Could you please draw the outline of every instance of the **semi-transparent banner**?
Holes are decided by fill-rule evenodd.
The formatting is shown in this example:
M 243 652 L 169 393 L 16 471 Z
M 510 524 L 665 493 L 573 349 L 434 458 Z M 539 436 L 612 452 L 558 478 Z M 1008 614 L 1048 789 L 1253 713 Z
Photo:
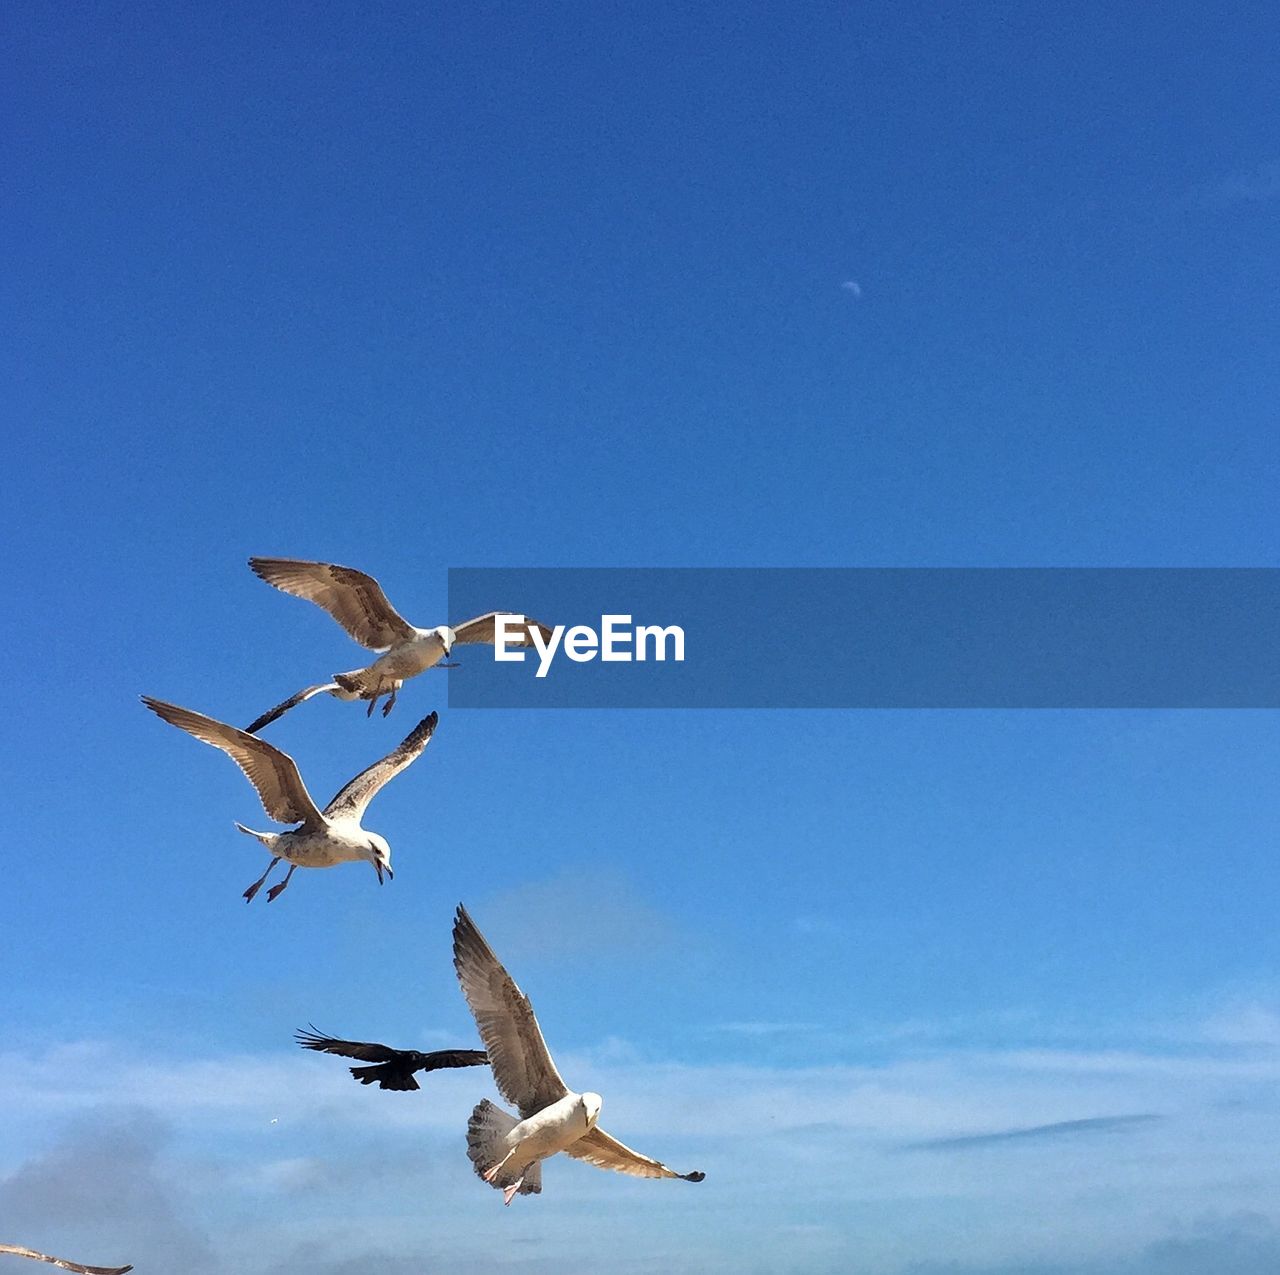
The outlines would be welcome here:
M 453 625 L 498 609 L 525 615 L 545 626 L 524 646 L 517 622 L 504 623 L 507 643 L 457 645 L 447 683 L 452 707 L 819 708 L 1274 708 L 1280 706 L 1280 569 L 950 569 L 708 569 L 450 569 L 448 614 Z

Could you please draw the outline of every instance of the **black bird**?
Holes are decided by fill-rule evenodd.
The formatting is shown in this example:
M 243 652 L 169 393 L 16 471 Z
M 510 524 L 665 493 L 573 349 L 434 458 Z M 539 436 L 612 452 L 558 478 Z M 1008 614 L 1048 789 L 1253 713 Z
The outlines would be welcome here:
M 376 1083 L 384 1090 L 411 1091 L 420 1089 L 415 1072 L 488 1065 L 488 1056 L 484 1050 L 449 1049 L 426 1052 L 394 1049 L 383 1044 L 347 1041 L 325 1036 L 310 1024 L 310 1030 L 295 1031 L 295 1038 L 300 1046 L 307 1049 L 360 1060 L 378 1065 L 350 1068 L 352 1076 L 364 1085 Z

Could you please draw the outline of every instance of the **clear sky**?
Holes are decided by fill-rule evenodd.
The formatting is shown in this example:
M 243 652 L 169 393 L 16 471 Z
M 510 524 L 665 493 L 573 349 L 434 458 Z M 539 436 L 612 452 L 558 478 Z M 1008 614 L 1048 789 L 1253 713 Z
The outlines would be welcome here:
M 325 558 L 372 571 L 413 621 L 443 622 L 449 566 L 1277 565 L 1279 176 L 1271 6 L 1166 4 L 946 9 L 923 5 L 36 5 L 19 0 L 2 17 L 5 489 L 8 816 L 0 993 L 0 1239 L 137 1265 L 139 1275 L 398 1275 L 450 1269 L 908 1275 L 1261 1275 L 1280 1267 L 1280 940 L 1277 936 L 1280 737 L 1273 713 L 446 712 L 424 758 L 378 798 L 368 822 L 395 846 L 397 878 L 381 890 L 366 867 L 300 875 L 278 903 L 240 901 L 265 859 L 231 822 L 265 823 L 233 765 L 146 714 L 141 691 L 239 722 L 361 657 L 327 617 L 260 584 L 243 565 L 249 553 Z M 634 1182 L 561 1160 L 546 1167 L 545 1194 L 504 1209 L 464 1160 L 466 1113 L 492 1086 L 481 1071 L 434 1078 L 416 1095 L 369 1092 L 289 1041 L 296 1025 L 413 1047 L 475 1041 L 448 959 L 450 910 L 462 898 L 530 996 L 570 1083 L 604 1093 L 607 1129 L 707 1182 Z M 325 698 L 272 730 L 324 796 L 445 702 L 444 671 L 410 683 L 388 722 Z

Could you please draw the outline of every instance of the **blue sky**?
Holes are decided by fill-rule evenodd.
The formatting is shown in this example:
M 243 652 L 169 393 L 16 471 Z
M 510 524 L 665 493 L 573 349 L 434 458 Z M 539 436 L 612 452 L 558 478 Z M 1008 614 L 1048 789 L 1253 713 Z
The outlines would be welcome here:
M 412 620 L 443 621 L 448 566 L 1276 565 L 1277 201 L 1273 19 L 1264 6 L 1123 5 L 1016 14 L 906 6 L 586 6 L 156 7 L 17 4 L 4 17 L 5 323 L 9 706 L 1 738 L 21 796 L 10 804 L 0 1060 L 0 1212 L 6 1240 L 200 1275 L 422 1271 L 463 1260 L 519 1270 L 650 1271 L 1250 1275 L 1277 1268 L 1280 1042 L 1275 715 L 1264 713 L 446 712 L 428 754 L 379 798 L 369 823 L 396 847 L 397 879 L 380 891 L 367 869 L 302 876 L 276 905 L 239 901 L 263 860 L 231 821 L 263 822 L 231 763 L 156 722 L 135 701 L 143 691 L 238 721 L 360 657 L 329 619 L 260 585 L 243 565 L 250 553 L 326 558 L 372 570 Z M 533 1000 L 571 1082 L 603 1092 L 607 1128 L 662 1158 L 709 1172 L 703 1187 L 629 1182 L 571 1163 L 548 1166 L 545 1195 L 504 1212 L 462 1156 L 466 1112 L 490 1088 L 477 1072 L 443 1077 L 417 1096 L 370 1093 L 289 1043 L 299 1024 L 411 1046 L 474 1039 L 448 960 L 449 915 L 463 898 Z M 300 708 L 272 734 L 325 796 L 445 700 L 445 672 L 412 683 L 387 723 L 326 699 Z M 548 937 L 537 920 L 553 907 L 578 918 Z

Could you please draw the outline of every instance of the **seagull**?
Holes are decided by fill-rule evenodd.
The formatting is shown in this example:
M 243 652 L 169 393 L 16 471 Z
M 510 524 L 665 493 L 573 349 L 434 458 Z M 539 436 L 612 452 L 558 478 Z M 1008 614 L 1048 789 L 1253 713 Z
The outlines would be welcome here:
M 382 711 L 384 717 L 391 711 L 403 682 L 444 661 L 456 644 L 495 644 L 497 617 L 511 616 L 523 623 L 523 632 L 509 639 L 510 646 L 532 646 L 532 630 L 537 628 L 545 644 L 553 640 L 550 628 L 514 612 L 491 612 L 455 626 L 439 625 L 428 629 L 416 628 L 398 615 L 375 578 L 352 568 L 331 563 L 251 556 L 248 566 L 265 582 L 286 593 L 311 601 L 329 613 L 355 641 L 381 654 L 371 665 L 335 675 L 330 681 L 307 687 L 263 714 L 246 729 L 251 735 L 304 701 L 324 692 L 342 700 L 368 699 L 370 716 L 379 697 L 387 695 Z
M 503 1193 L 506 1206 L 518 1194 L 536 1194 L 541 1192 L 541 1161 L 560 1151 L 599 1167 L 646 1178 L 675 1178 L 698 1183 L 706 1177 L 702 1172 L 680 1173 L 625 1146 L 597 1126 L 603 1099 L 596 1093 L 570 1091 L 554 1065 L 530 1003 L 495 956 L 463 906 L 458 905 L 453 932 L 454 965 L 489 1058 L 497 1087 L 504 1098 L 519 1110 L 519 1120 L 486 1099 L 475 1106 L 468 1125 L 468 1154 L 478 1175 Z
M 302 1048 L 355 1059 L 379 1065 L 350 1068 L 351 1075 L 363 1085 L 377 1083 L 383 1090 L 412 1091 L 421 1088 L 413 1073 L 444 1069 L 488 1065 L 487 1054 L 483 1050 L 449 1049 L 426 1052 L 395 1049 L 382 1044 L 347 1041 L 325 1036 L 312 1025 L 310 1030 L 294 1032 L 296 1041 Z
M 237 822 L 235 826 L 244 834 L 257 838 L 274 856 L 262 876 L 243 893 L 250 903 L 281 858 L 291 864 L 284 880 L 267 891 L 271 902 L 287 887 L 296 867 L 322 868 L 359 860 L 372 862 L 381 885 L 384 876 L 393 877 L 390 847 L 384 838 L 361 827 L 361 820 L 370 801 L 388 781 L 413 762 L 426 749 L 439 719 L 434 711 L 421 721 L 395 750 L 354 777 L 321 811 L 312 800 L 292 757 L 264 740 L 199 713 L 143 695 L 142 702 L 164 720 L 228 754 L 254 786 L 268 816 L 281 823 L 297 822 L 299 826 L 284 833 L 255 831 Z

